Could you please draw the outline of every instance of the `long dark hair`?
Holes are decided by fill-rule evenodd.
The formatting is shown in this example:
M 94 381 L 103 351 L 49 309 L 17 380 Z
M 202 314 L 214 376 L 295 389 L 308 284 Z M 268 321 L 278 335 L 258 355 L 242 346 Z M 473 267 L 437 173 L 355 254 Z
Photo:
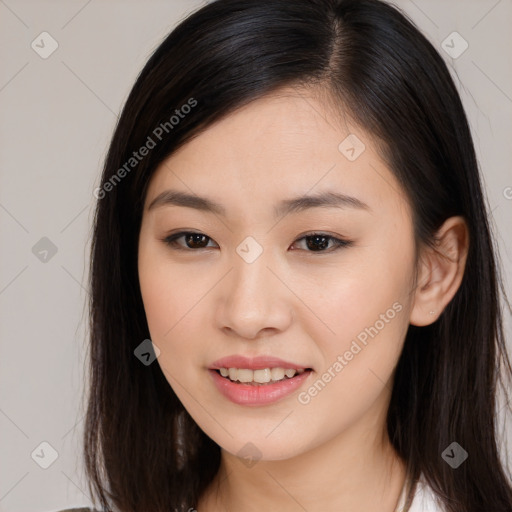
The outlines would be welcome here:
M 285 86 L 320 88 L 378 141 L 384 159 L 398 179 L 412 204 L 415 241 L 433 247 L 434 233 L 449 216 L 462 215 L 468 223 L 470 244 L 464 276 L 457 293 L 434 324 L 423 327 L 410 325 L 396 372 L 386 425 L 393 446 L 406 463 L 409 474 L 415 481 L 422 473 L 449 512 L 503 512 L 512 510 L 510 476 L 500 461 L 497 440 L 496 396 L 505 379 L 512 371 L 504 340 L 500 294 L 510 310 L 499 272 L 498 258 L 488 221 L 489 215 L 467 120 L 457 91 L 444 60 L 411 22 L 395 8 L 379 0 L 219 0 L 202 7 L 178 25 L 154 52 L 135 82 L 115 129 L 98 189 L 91 254 L 90 352 L 89 365 L 90 377 L 84 439 L 85 466 L 90 490 L 104 510 L 165 512 L 193 508 L 219 468 L 221 448 L 202 432 L 171 389 L 158 364 L 144 365 L 133 353 L 143 340 L 150 338 L 138 281 L 137 252 L 143 205 L 149 180 L 159 164 L 184 143 L 241 106 Z M 455 470 L 440 455 L 455 440 L 470 454 L 466 461 Z M 144 146 L 151 148 L 145 157 L 135 158 L 133 152 Z

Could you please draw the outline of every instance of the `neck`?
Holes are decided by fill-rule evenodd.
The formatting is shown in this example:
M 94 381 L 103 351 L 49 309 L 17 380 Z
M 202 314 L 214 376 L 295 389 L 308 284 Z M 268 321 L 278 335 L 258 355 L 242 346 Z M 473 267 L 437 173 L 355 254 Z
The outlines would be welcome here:
M 356 512 L 395 512 L 406 477 L 405 465 L 395 452 L 383 428 L 377 436 L 373 428 L 362 430 L 359 424 L 326 443 L 290 459 L 282 460 L 259 460 L 250 468 L 234 455 L 222 449 L 220 468 L 214 480 L 201 498 L 197 512 L 236 511 L 259 512 L 263 510 L 279 510 L 285 512 L 334 510 Z

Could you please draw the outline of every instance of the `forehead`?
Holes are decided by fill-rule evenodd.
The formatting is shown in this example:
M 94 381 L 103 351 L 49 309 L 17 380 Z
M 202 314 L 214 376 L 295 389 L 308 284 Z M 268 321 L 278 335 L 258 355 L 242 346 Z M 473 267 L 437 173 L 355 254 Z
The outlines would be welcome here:
M 296 89 L 283 89 L 252 102 L 218 121 L 162 162 L 152 177 L 146 200 L 146 208 L 156 195 L 169 188 L 212 198 L 223 204 L 245 206 L 250 202 L 258 202 L 271 206 L 288 197 L 331 191 L 356 197 L 378 211 L 394 206 L 407 207 L 404 194 L 394 175 L 379 156 L 373 139 L 346 116 L 335 115 L 312 92 Z

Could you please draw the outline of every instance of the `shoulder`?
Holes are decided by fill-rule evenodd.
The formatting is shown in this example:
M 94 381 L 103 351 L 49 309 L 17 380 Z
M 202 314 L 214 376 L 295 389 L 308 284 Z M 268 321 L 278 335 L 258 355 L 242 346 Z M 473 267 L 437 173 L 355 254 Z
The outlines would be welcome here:
M 446 512 L 444 507 L 428 484 L 426 482 L 422 476 L 417 483 L 415 488 L 414 497 L 408 512 Z

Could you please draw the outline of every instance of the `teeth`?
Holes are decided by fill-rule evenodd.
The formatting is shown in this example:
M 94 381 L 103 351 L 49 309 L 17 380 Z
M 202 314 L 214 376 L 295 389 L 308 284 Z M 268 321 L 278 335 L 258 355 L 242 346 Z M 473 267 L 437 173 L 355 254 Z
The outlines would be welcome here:
M 253 381 L 259 383 L 263 383 L 270 382 L 271 378 L 271 370 L 267 368 L 268 369 L 264 369 L 254 370 L 253 373 Z
M 284 378 L 285 374 L 285 370 L 282 368 L 272 368 L 271 371 L 271 376 L 272 380 L 276 381 L 281 380 Z
M 238 381 L 244 383 L 254 383 L 263 384 L 271 382 L 276 382 L 282 380 L 286 377 L 291 378 L 297 374 L 301 374 L 306 370 L 300 369 L 269 368 L 254 370 L 249 369 L 227 368 L 221 368 L 219 369 L 221 376 L 226 377 L 233 381 Z

